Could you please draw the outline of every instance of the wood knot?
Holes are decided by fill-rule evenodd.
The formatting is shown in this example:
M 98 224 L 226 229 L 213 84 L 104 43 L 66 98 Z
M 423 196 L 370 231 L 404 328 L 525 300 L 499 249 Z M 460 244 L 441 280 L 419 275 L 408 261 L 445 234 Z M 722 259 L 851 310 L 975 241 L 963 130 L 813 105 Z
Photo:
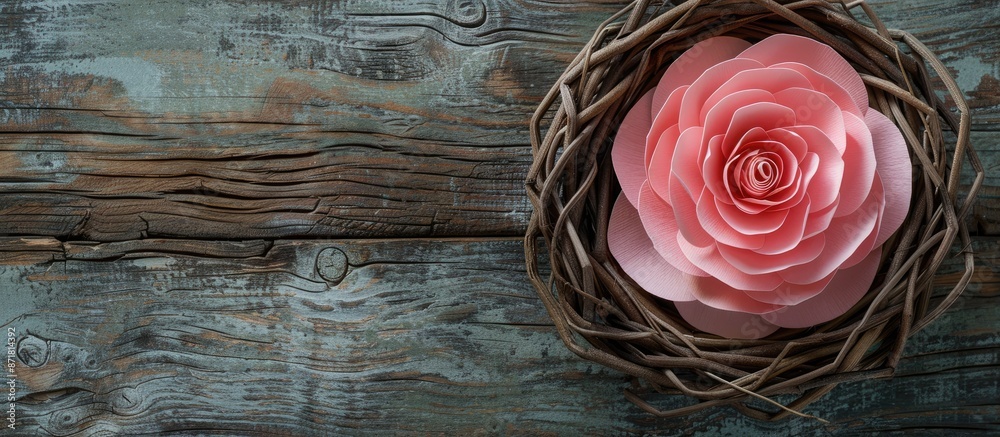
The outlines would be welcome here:
M 111 396 L 110 402 L 113 413 L 117 415 L 132 415 L 136 414 L 140 411 L 142 404 L 142 395 L 137 388 L 130 387 L 124 387 L 114 392 Z
M 466 28 L 476 28 L 484 25 L 486 21 L 487 9 L 485 4 L 480 0 L 450 0 L 446 10 L 450 20 L 456 24 Z
M 54 433 L 63 434 L 70 434 L 80 431 L 81 419 L 84 414 L 79 408 L 70 407 L 53 411 L 49 413 L 47 430 Z
M 347 256 L 343 251 L 337 248 L 325 248 L 318 254 L 316 262 L 316 271 L 322 278 L 332 285 L 337 285 L 344 279 L 347 273 L 349 265 Z
M 20 340 L 17 347 L 17 355 L 21 362 L 27 366 L 33 368 L 39 367 L 46 363 L 49 355 L 49 346 L 48 342 L 32 335 L 28 335 Z

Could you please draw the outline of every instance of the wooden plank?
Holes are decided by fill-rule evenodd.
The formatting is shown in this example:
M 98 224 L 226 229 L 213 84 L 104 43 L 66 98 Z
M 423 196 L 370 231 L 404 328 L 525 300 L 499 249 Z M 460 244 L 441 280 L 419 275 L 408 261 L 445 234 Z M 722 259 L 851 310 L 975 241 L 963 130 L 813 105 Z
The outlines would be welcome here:
M 543 2 L 262 2 L 97 2 L 20 2 L 4 6 L 0 54 L 5 60 L 0 79 L 0 193 L 1 235 L 43 235 L 109 241 L 161 236 L 208 238 L 270 238 L 286 236 L 335 236 L 517 234 L 525 228 L 529 206 L 522 189 L 528 162 L 526 120 L 541 97 L 599 22 L 622 5 L 575 3 L 555 7 Z
M 531 210 L 522 183 L 531 158 L 527 142 L 527 121 L 542 96 L 600 22 L 627 3 L 623 1 L 557 2 L 498 0 L 470 1 L 245 2 L 230 0 L 157 2 L 55 1 L 6 2 L 0 9 L 0 226 L 0 235 L 52 236 L 62 239 L 113 241 L 159 237 L 240 239 L 306 237 L 382 237 L 512 235 L 523 233 Z M 991 131 L 997 120 L 995 27 L 1000 11 L 989 0 L 964 0 L 955 2 L 882 0 L 871 2 L 890 26 L 909 29 L 941 54 L 974 104 L 977 128 Z M 996 193 L 986 209 L 984 229 L 996 230 Z
M 416 433 L 538 435 L 696 434 L 715 435 L 754 433 L 784 435 L 901 432 L 942 428 L 999 431 L 1000 312 L 1000 238 L 979 238 L 973 244 L 981 267 L 967 293 L 939 320 L 912 338 L 895 379 L 844 384 L 805 411 L 831 420 L 829 426 L 802 418 L 778 423 L 754 422 L 722 407 L 679 419 L 655 419 L 623 399 L 622 390 L 636 387 L 623 375 L 577 358 L 561 344 L 525 275 L 520 240 L 387 240 L 195 242 L 171 240 L 100 244 L 60 243 L 52 239 L 0 241 L 20 253 L 0 265 L 0 289 L 8 291 L 0 313 L 0 330 L 17 329 L 18 430 L 22 435 L 125 434 L 172 432 L 235 435 L 292 435 Z M 690 404 L 688 399 L 639 391 L 663 408 Z M 938 281 L 944 286 L 957 279 L 958 257 L 948 260 Z
M 933 50 L 949 69 L 967 99 L 972 110 L 973 123 L 976 130 L 997 130 L 1000 115 L 1000 60 L 996 39 L 1000 32 L 997 26 L 1000 11 L 993 0 L 954 0 L 950 1 L 920 0 L 867 0 L 887 26 L 908 31 Z

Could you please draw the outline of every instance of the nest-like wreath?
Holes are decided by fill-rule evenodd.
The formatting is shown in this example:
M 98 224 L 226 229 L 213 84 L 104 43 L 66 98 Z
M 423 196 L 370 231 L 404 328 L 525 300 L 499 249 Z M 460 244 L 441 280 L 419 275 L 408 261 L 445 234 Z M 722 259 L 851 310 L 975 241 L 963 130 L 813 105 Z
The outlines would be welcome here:
M 864 1 L 804 0 L 690 0 L 672 8 L 650 4 L 650 0 L 637 0 L 601 25 L 596 33 L 552 88 L 530 122 L 534 161 L 525 185 L 535 210 L 525 240 L 528 272 L 567 347 L 581 356 L 645 380 L 661 392 L 689 395 L 702 402 L 663 412 L 628 391 L 626 396 L 649 412 L 663 416 L 684 414 L 710 406 L 729 404 L 753 418 L 775 420 L 796 412 L 841 382 L 891 376 L 900 358 L 906 338 L 939 316 L 961 293 L 974 273 L 965 218 L 983 178 L 982 168 L 969 142 L 970 111 L 950 73 L 923 44 L 906 32 L 887 29 Z M 913 167 L 913 199 L 908 217 L 895 236 L 883 245 L 883 256 L 874 285 L 861 301 L 841 317 L 809 329 L 783 329 L 761 340 L 729 340 L 694 330 L 680 318 L 672 304 L 645 293 L 623 273 L 609 253 L 606 234 L 611 207 L 619 189 L 610 163 L 610 143 L 625 113 L 643 93 L 652 88 L 671 60 L 700 40 L 723 34 L 753 42 L 780 32 L 812 37 L 834 48 L 857 69 L 868 88 L 871 106 L 893 120 L 905 137 Z M 964 274 L 949 292 L 934 294 L 933 277 L 944 259 L 957 253 L 964 261 Z M 754 407 L 744 401 L 783 394 L 797 395 L 793 402 L 772 411 Z M 975 177 L 959 199 L 959 176 L 963 161 L 968 160 Z M 943 85 L 958 112 L 951 110 L 934 90 Z M 551 270 L 546 278 L 538 268 L 547 253 Z

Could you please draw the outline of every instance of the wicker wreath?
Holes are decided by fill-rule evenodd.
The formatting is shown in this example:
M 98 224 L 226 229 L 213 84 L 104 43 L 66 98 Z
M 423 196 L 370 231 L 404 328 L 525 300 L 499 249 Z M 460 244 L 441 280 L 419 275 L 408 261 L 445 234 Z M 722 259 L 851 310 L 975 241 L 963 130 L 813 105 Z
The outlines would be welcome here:
M 651 5 L 649 0 L 637 0 L 601 25 L 592 38 L 551 89 L 530 122 L 534 161 L 525 184 L 534 209 L 525 240 L 527 270 L 564 343 L 576 354 L 641 379 L 661 393 L 688 395 L 701 402 L 663 412 L 628 390 L 624 396 L 659 417 L 681 415 L 716 405 L 730 405 L 756 419 L 775 420 L 794 414 L 841 382 L 891 376 L 901 356 L 906 338 L 943 313 L 965 289 L 973 274 L 973 254 L 967 250 L 970 238 L 965 220 L 983 178 L 983 169 L 969 143 L 970 114 L 961 92 L 941 62 L 908 32 L 887 29 L 863 0 L 691 0 L 674 7 Z M 610 143 L 625 113 L 643 93 L 652 88 L 671 60 L 700 40 L 723 34 L 753 41 L 778 33 L 798 34 L 819 40 L 837 50 L 862 75 L 872 106 L 898 125 L 907 143 L 914 172 L 911 210 L 897 234 L 884 245 L 876 282 L 862 300 L 841 317 L 809 329 L 783 329 L 761 340 L 731 340 L 700 332 L 683 321 L 672 304 L 647 294 L 623 273 L 609 253 L 606 235 L 611 207 L 619 189 L 610 161 Z M 964 262 L 964 273 L 949 291 L 934 290 L 934 276 L 944 258 L 958 255 Z M 959 177 L 965 159 L 975 175 L 959 199 Z M 945 105 L 932 86 L 943 85 L 958 113 Z M 769 400 L 774 395 L 794 395 L 794 400 L 785 405 Z M 750 398 L 763 399 L 775 405 L 759 408 Z

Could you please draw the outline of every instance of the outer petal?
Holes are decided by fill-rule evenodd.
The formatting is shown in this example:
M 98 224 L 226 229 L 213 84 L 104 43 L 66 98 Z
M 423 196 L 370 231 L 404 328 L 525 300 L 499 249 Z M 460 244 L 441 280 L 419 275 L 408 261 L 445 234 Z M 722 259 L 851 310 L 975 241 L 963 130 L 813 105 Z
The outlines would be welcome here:
M 705 272 L 690 262 L 683 254 L 678 245 L 679 232 L 674 210 L 655 193 L 647 183 L 642 186 L 639 198 L 638 216 L 641 222 L 641 228 L 632 232 L 641 232 L 645 229 L 645 233 L 651 241 L 653 246 L 663 259 L 678 269 L 688 274 L 704 276 Z M 709 238 L 706 233 L 705 238 Z
M 777 272 L 789 267 L 807 263 L 817 258 L 825 247 L 825 238 L 821 234 L 809 239 L 804 240 L 791 250 L 773 255 L 764 255 L 754 251 L 728 247 L 720 245 L 719 250 L 721 255 L 733 266 L 743 272 L 755 275 Z
M 723 61 L 731 59 L 748 48 L 752 44 L 739 38 L 720 36 L 707 39 L 697 43 L 679 56 L 667 69 L 657 85 L 653 100 L 654 113 L 660 108 L 667 97 L 678 87 L 691 84 L 703 73 L 709 68 Z
M 708 233 L 699 221 L 697 210 L 697 203 L 685 190 L 680 182 L 674 179 L 670 185 L 670 200 L 669 204 L 674 208 L 674 215 L 679 232 L 683 239 L 688 242 L 697 247 L 714 247 L 716 240 L 713 236 Z M 640 203 L 640 211 L 641 215 L 645 216 L 642 205 Z
M 785 281 L 776 273 L 753 275 L 745 273 L 737 269 L 724 259 L 716 246 L 704 247 L 696 247 L 683 239 L 679 239 L 678 243 L 685 257 L 708 274 L 736 289 L 740 290 L 767 291 L 775 289 Z
M 786 307 L 769 314 L 763 315 L 765 319 L 779 326 L 791 328 L 803 328 L 826 322 L 843 314 L 860 300 L 871 286 L 878 269 L 881 251 L 875 250 L 853 267 L 839 270 L 823 291 L 814 297 L 796 305 Z
M 751 297 L 762 302 L 783 305 L 796 305 L 814 297 L 824 291 L 837 273 L 833 272 L 826 277 L 814 283 L 802 285 L 788 283 L 784 283 L 774 290 L 765 292 L 753 291 L 745 292 Z M 830 292 L 836 292 L 834 289 Z
M 786 62 L 773 65 L 773 67 L 791 69 L 797 71 L 809 80 L 813 89 L 821 93 L 830 97 L 839 106 L 841 110 L 847 111 L 859 116 L 864 116 L 864 111 L 868 108 L 859 108 L 851 95 L 837 83 L 832 79 L 820 73 L 808 66 L 797 62 Z
M 647 174 L 651 186 L 655 192 L 665 199 L 669 197 L 671 178 L 678 177 L 692 197 L 697 196 L 704 184 L 697 166 L 693 166 L 690 162 L 680 162 L 676 164 L 686 166 L 680 173 L 675 174 L 673 161 L 680 156 L 681 161 L 691 156 L 696 156 L 701 147 L 702 128 L 694 127 L 681 132 L 677 137 L 673 137 L 674 127 L 665 132 L 652 157 Z
M 844 119 L 847 130 L 848 145 L 843 154 L 844 166 L 843 182 L 840 193 L 840 202 L 836 216 L 842 216 L 850 213 L 861 206 L 871 191 L 876 167 L 876 157 L 870 132 L 864 121 L 850 113 L 844 113 Z M 910 183 L 910 179 L 906 179 L 908 185 Z
M 624 194 L 634 207 L 638 204 L 639 189 L 646 178 L 644 155 L 646 143 L 646 138 L 651 122 L 648 109 L 652 98 L 652 90 L 638 100 L 625 117 L 615 137 L 611 152 L 614 169 Z
M 685 301 L 695 299 L 690 290 L 695 287 L 694 277 L 683 273 L 675 268 L 661 256 L 644 230 L 637 211 L 624 196 L 619 196 L 612 210 L 608 231 L 608 245 L 611 253 L 625 272 L 643 289 L 659 297 L 674 301 Z
M 659 144 L 661 144 L 663 136 L 668 132 L 674 132 L 671 134 L 676 139 L 680 132 L 677 125 L 680 104 L 684 94 L 688 87 L 684 86 L 677 89 L 671 94 L 658 113 L 654 114 L 652 126 L 648 128 L 648 132 L 645 142 L 645 166 L 649 167 L 654 153 Z
M 737 339 L 756 339 L 764 337 L 776 331 L 778 327 L 768 322 L 760 315 L 716 309 L 697 301 L 676 302 L 675 305 L 682 318 L 698 330 L 723 337 Z
M 856 103 L 858 108 L 868 108 L 868 102 L 867 91 L 858 73 L 842 56 L 829 46 L 810 38 L 788 34 L 775 34 L 752 46 L 737 57 L 757 60 L 766 66 L 770 66 L 786 62 L 795 62 L 806 65 L 818 72 L 830 78 L 847 91 Z
M 852 266 L 862 261 L 869 252 L 876 248 L 875 244 L 883 216 L 885 201 L 882 183 L 878 174 L 876 174 L 871 194 L 865 203 L 859 208 L 877 216 L 875 226 L 873 230 L 858 247 L 854 254 L 850 257 L 841 265 L 841 269 Z
M 696 286 L 690 290 L 697 301 L 718 309 L 730 311 L 736 311 L 753 314 L 758 314 L 770 312 L 780 309 L 783 305 L 768 304 L 755 300 L 742 291 L 734 288 L 713 277 L 698 277 Z
M 871 131 L 877 163 L 877 170 L 882 182 L 885 195 L 885 207 L 878 237 L 875 244 L 879 246 L 887 240 L 899 227 L 908 213 L 911 196 L 912 165 L 909 156 L 907 147 L 900 131 L 891 121 L 882 114 L 874 110 L 868 110 L 865 117 L 865 121 Z

